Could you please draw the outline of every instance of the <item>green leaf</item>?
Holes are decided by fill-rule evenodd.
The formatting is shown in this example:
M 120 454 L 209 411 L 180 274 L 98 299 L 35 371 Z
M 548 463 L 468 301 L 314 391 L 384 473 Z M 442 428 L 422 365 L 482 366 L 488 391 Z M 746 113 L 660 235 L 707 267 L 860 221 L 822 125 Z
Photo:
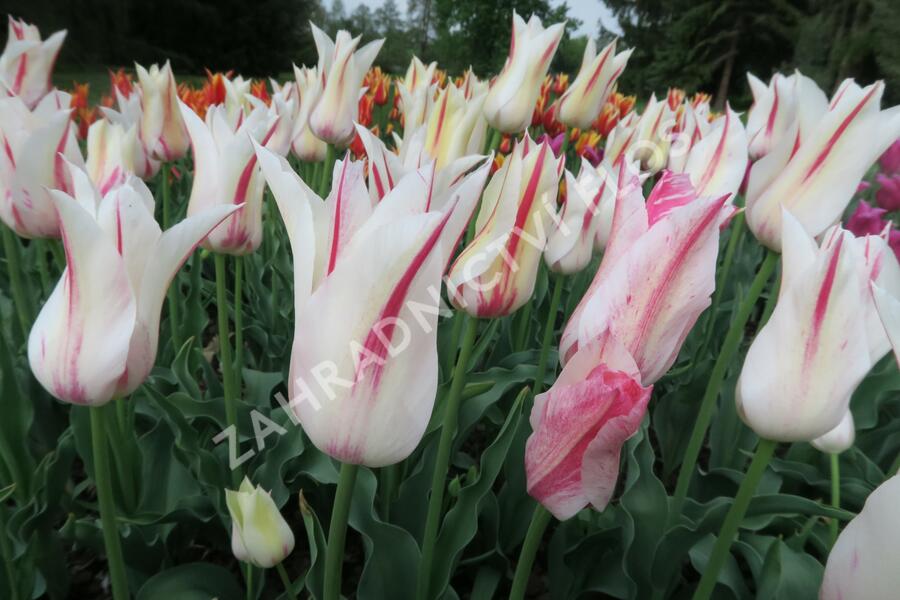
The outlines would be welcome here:
M 218 565 L 197 562 L 178 566 L 161 572 L 148 579 L 137 593 L 136 600 L 209 600 L 214 597 L 220 600 L 242 600 L 243 596 L 241 588 L 229 571 Z

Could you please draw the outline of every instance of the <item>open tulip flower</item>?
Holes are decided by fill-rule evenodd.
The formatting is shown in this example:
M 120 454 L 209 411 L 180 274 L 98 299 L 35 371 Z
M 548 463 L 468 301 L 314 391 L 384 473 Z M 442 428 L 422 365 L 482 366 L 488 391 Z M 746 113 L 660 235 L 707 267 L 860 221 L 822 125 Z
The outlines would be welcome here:
M 563 520 L 570 518 L 589 504 L 601 512 L 610 501 L 618 479 L 620 450 L 624 442 L 635 433 L 644 417 L 652 388 L 641 386 L 641 377 L 633 358 L 612 336 L 607 335 L 584 346 L 567 364 L 550 390 L 537 396 L 531 414 L 532 433 L 527 442 L 525 460 L 528 492 L 557 518 Z
M 504 133 L 519 133 L 525 131 L 531 120 L 541 87 L 564 31 L 565 23 L 558 23 L 545 28 L 538 16 L 532 15 L 527 23 L 514 11 L 509 55 L 501 72 L 491 85 L 484 107 L 485 116 L 492 127 Z
M 880 600 L 894 597 L 900 584 L 900 572 L 896 567 L 900 558 L 900 547 L 896 542 L 900 532 L 900 522 L 896 518 L 896 508 L 900 498 L 900 476 L 895 475 L 880 485 L 868 496 L 862 509 L 845 528 L 829 553 L 819 594 L 820 600 Z
M 715 284 L 715 269 L 719 243 L 719 230 L 734 211 L 726 203 L 728 196 L 699 197 L 686 176 L 665 172 L 644 203 L 638 176 L 622 169 L 610 236 L 603 259 L 591 285 L 566 325 L 560 344 L 560 360 L 564 365 L 585 345 L 608 332 L 620 342 L 634 359 L 645 384 L 653 384 L 672 366 L 687 335 L 700 315 L 710 303 Z
M 438 377 L 436 324 L 441 280 L 447 264 L 469 220 L 487 176 L 487 163 L 450 189 L 440 211 L 432 206 L 434 175 L 433 164 L 409 174 L 373 208 L 364 182 L 362 165 L 346 159 L 335 164 L 333 190 L 324 203 L 301 181 L 284 160 L 257 146 L 260 162 L 286 224 L 294 256 L 295 298 L 295 333 L 289 384 L 291 407 L 316 447 L 343 462 L 377 467 L 396 463 L 407 457 L 421 439 L 432 411 Z
M 139 82 L 142 113 L 140 135 L 151 157 L 160 161 L 170 161 L 183 157 L 187 152 L 190 141 L 179 107 L 176 83 L 168 60 L 161 69 L 156 63 L 148 69 L 136 64 Z
M 886 287 L 894 297 L 900 296 L 900 267 L 884 240 L 877 236 L 857 238 L 837 227 L 826 233 L 821 245 L 817 246 L 798 220 L 785 210 L 782 236 L 784 267 L 778 301 L 770 319 L 755 338 L 747 354 L 738 384 L 737 400 L 740 417 L 763 438 L 779 441 L 811 441 L 835 429 L 846 415 L 851 395 L 873 364 L 890 349 L 889 341 L 879 321 L 868 282 Z
M 317 67 L 307 68 L 294 67 L 296 86 L 299 96 L 299 110 L 296 117 L 291 146 L 292 152 L 299 160 L 307 162 L 319 162 L 325 159 L 327 144 L 316 136 L 312 131 L 309 119 L 313 109 L 317 104 L 322 91 L 322 79 L 318 74 Z
M 747 165 L 747 139 L 744 126 L 739 117 L 730 107 L 726 107 L 725 114 L 716 119 L 704 134 L 700 125 L 694 130 L 700 139 L 694 143 L 686 154 L 683 171 L 689 175 L 698 195 L 716 197 L 727 194 L 733 199 L 743 180 Z M 672 145 L 668 163 L 672 164 L 672 154 L 677 149 Z
M 813 123 L 807 134 L 799 118 L 792 120 L 778 142 L 766 156 L 753 164 L 749 174 L 746 201 L 748 226 L 760 242 L 774 250 L 781 250 L 782 207 L 786 208 L 811 236 L 818 236 L 838 220 L 852 198 L 864 174 L 875 161 L 900 134 L 900 106 L 881 111 L 880 104 L 885 84 L 879 82 L 863 88 L 851 80 L 845 80 L 823 112 L 814 116 L 815 106 L 799 105 L 797 111 Z
M 616 55 L 616 41 L 610 42 L 598 56 L 594 39 L 589 39 L 586 45 L 580 70 L 575 80 L 559 99 L 558 118 L 564 125 L 581 129 L 588 129 L 600 111 L 613 89 L 619 77 L 622 73 L 632 52 L 631 48 Z
M 86 171 L 98 189 L 99 195 L 104 196 L 113 188 L 124 183 L 129 176 L 135 174 L 135 167 L 133 161 L 138 151 L 137 128 L 133 126 L 127 129 L 122 125 L 101 119 L 91 125 L 88 131 Z
M 107 107 L 101 107 L 102 112 L 107 121 L 122 127 L 127 133 L 131 128 L 136 128 L 136 144 L 126 144 L 124 150 L 130 147 L 133 154 L 130 158 L 124 156 L 122 160 L 129 164 L 136 176 L 146 181 L 156 175 L 161 165 L 160 161 L 152 157 L 145 142 L 141 136 L 141 128 L 142 114 L 141 99 L 139 93 L 133 93 L 127 98 L 116 89 L 115 93 L 117 110 Z
M 467 99 L 463 91 L 451 83 L 439 92 L 431 112 L 427 115 L 425 124 L 426 130 L 424 144 L 424 152 L 436 161 L 436 168 L 440 169 L 463 157 L 480 154 L 484 146 L 487 124 L 481 111 L 486 97 L 485 92 Z
M 427 65 L 416 56 L 414 55 L 411 60 L 402 83 L 405 88 L 410 92 L 414 92 L 428 87 L 432 84 L 437 66 L 437 63 L 433 61 Z
M 8 35 L 6 45 L 0 57 L 0 89 L 4 89 L 10 95 L 19 97 L 28 108 L 34 108 L 51 91 L 51 78 L 54 65 L 66 35 L 66 31 L 58 31 L 42 42 L 40 33 L 37 27 L 9 16 L 8 21 Z
M 266 145 L 276 129 L 278 117 L 269 114 L 265 107 L 258 107 L 235 128 L 229 123 L 226 107 L 219 105 L 210 107 L 203 122 L 189 107 L 180 104 L 181 112 L 189 132 L 194 154 L 195 172 L 187 214 L 197 214 L 215 205 L 243 206 L 205 239 L 204 247 L 219 253 L 238 255 L 253 253 L 262 241 L 262 198 L 265 184 L 260 172 L 253 146 L 254 140 Z
M 74 185 L 74 196 L 55 190 L 51 192 L 52 202 L 58 212 L 67 261 L 66 269 L 35 321 L 28 340 L 28 356 L 32 371 L 43 387 L 59 400 L 79 405 L 103 405 L 114 397 L 131 393 L 146 379 L 155 361 L 161 309 L 169 283 L 195 246 L 220 222 L 238 207 L 216 207 L 162 232 L 153 217 L 153 199 L 145 185 L 137 178 L 132 178 L 102 197 L 81 169 L 70 164 Z
M 666 99 L 657 100 L 654 93 L 649 100 L 636 125 L 635 135 L 627 150 L 630 154 L 627 159 L 639 161 L 643 170 L 654 174 L 660 171 L 666 164 L 670 147 L 673 129 L 676 124 L 676 116 Z
M 618 168 L 627 160 L 631 161 L 634 157 L 633 152 L 628 156 L 637 138 L 640 117 L 634 112 L 630 112 L 624 118 L 620 119 L 610 133 L 606 140 L 604 150 L 604 160 L 613 167 Z
M 70 121 L 70 110 L 59 108 L 59 99 L 52 95 L 46 96 L 32 112 L 19 97 L 0 98 L 0 144 L 6 150 L 0 153 L 0 216 L 5 224 L 20 236 L 27 238 L 59 238 L 59 224 L 57 212 L 50 197 L 50 190 L 72 191 L 70 175 L 65 165 L 66 160 L 79 165 L 84 163 Z
M 492 178 L 485 191 L 476 223 L 476 236 L 455 261 L 449 274 L 447 284 L 453 304 L 475 317 L 498 317 L 512 313 L 531 299 L 550 225 L 556 216 L 556 198 L 559 179 L 564 167 L 564 157 L 556 159 L 547 140 L 538 145 L 526 135 Z
M 359 100 L 362 83 L 366 73 L 374 61 L 384 42 L 383 39 L 373 41 L 356 50 L 361 37 L 352 38 L 349 32 L 343 30 L 339 31 L 334 41 L 312 23 L 312 30 L 319 56 L 317 71 L 323 82 L 323 87 L 321 95 L 309 118 L 310 126 L 316 137 L 328 143 L 338 146 L 346 146 L 351 142 L 355 132 L 353 123 L 357 118 Z
M 238 490 L 226 490 L 226 504 L 232 520 L 232 552 L 236 558 L 261 568 L 271 568 L 284 560 L 293 550 L 295 542 L 293 533 L 268 492 L 260 486 L 255 487 L 245 476 Z
M 709 120 L 709 107 L 707 103 L 696 107 L 689 103 L 685 103 L 682 107 L 683 111 L 678 129 L 674 134 L 666 168 L 671 171 L 677 173 L 684 172 L 693 147 L 699 143 L 709 131 L 711 127 Z

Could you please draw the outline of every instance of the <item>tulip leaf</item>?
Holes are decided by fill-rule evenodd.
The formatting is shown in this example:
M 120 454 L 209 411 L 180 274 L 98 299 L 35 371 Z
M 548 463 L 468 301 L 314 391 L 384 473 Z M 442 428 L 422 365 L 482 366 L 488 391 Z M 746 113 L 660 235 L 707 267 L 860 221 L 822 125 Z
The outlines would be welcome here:
M 214 598 L 221 600 L 240 600 L 244 597 L 241 588 L 229 571 L 218 565 L 197 562 L 181 565 L 162 571 L 148 579 L 141 587 L 136 596 L 137 600 L 207 600 Z
M 323 528 L 316 514 L 310 505 L 306 501 L 302 490 L 299 494 L 300 509 L 308 542 L 309 554 L 309 567 L 304 578 L 304 584 L 313 599 L 322 598 L 324 589 L 324 574 L 325 550 L 327 542 Z

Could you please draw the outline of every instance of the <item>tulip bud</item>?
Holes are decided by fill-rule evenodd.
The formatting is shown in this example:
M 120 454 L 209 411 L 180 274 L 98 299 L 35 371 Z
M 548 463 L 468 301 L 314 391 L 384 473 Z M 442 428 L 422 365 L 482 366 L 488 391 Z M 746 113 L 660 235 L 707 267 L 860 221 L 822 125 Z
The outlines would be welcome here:
M 348 32 L 343 30 L 339 31 L 334 42 L 322 31 L 311 23 L 312 30 L 319 55 L 318 74 L 324 80 L 322 95 L 310 115 L 310 127 L 316 136 L 328 143 L 345 147 L 351 142 L 355 132 L 353 123 L 356 119 L 362 81 L 384 43 L 383 39 L 372 41 L 356 51 L 361 37 L 352 38 Z
M 19 97 L 0 98 L 0 145 L 6 150 L 0 153 L 0 219 L 20 236 L 28 238 L 59 238 L 59 219 L 50 197 L 50 189 L 72 192 L 71 179 L 65 165 L 66 160 L 81 166 L 83 161 L 70 120 L 70 110 L 59 110 L 57 100 L 52 94 L 46 96 L 32 112 Z
M 616 55 L 616 41 L 609 43 L 598 56 L 594 40 L 590 38 L 586 45 L 580 70 L 574 82 L 559 99 L 559 120 L 569 127 L 588 129 L 606 101 L 623 71 L 632 52 L 631 48 Z
M 136 65 L 141 93 L 142 118 L 141 122 L 140 137 L 144 142 L 151 157 L 164 162 L 178 159 L 186 154 L 190 140 L 179 107 L 176 83 L 168 60 L 161 69 L 155 64 L 148 70 L 140 65 Z
M 232 521 L 232 552 L 237 559 L 261 568 L 270 568 L 280 563 L 292 552 L 295 542 L 292 531 L 275 504 L 269 493 L 260 486 L 254 487 L 246 476 L 237 491 L 226 489 L 226 502 Z
M 619 176 L 619 187 L 609 239 L 603 259 L 593 281 L 564 329 L 559 348 L 563 365 L 584 346 L 608 331 L 620 342 L 634 359 L 645 384 L 654 383 L 672 366 L 686 337 L 701 313 L 709 306 L 714 288 L 720 228 L 734 210 L 726 204 L 726 196 L 715 198 L 697 196 L 687 176 L 665 172 L 645 202 L 641 191 L 640 178 L 622 166 Z
M 28 341 L 28 359 L 35 377 L 47 391 L 62 401 L 83 405 L 102 405 L 114 397 L 131 393 L 146 379 L 155 361 L 160 315 L 167 288 L 177 271 L 201 239 L 236 207 L 216 207 L 162 232 L 153 217 L 153 199 L 143 182 L 133 177 L 101 198 L 85 172 L 69 164 L 73 181 L 74 197 L 57 190 L 51 191 L 51 199 L 58 213 L 68 266 L 33 324 Z
M 802 129 L 800 121 L 795 119 L 788 132 L 765 158 L 754 163 L 749 172 L 746 200 L 746 217 L 748 226 L 760 242 L 773 250 L 780 251 L 782 207 L 786 208 L 811 236 L 817 236 L 838 220 L 853 196 L 863 176 L 874 161 L 900 134 L 900 108 L 881 111 L 879 107 L 884 85 L 880 82 L 862 89 L 851 80 L 846 80 L 840 87 L 826 111 L 807 132 Z M 802 114 L 805 109 L 801 104 L 797 110 Z
M 880 600 L 896 597 L 900 582 L 900 570 L 896 569 L 900 561 L 900 546 L 896 543 L 900 534 L 900 522 L 896 517 L 897 506 L 900 501 L 900 476 L 894 476 L 877 487 L 867 498 L 862 511 L 847 524 L 829 554 L 819 595 L 820 600 Z
M 855 425 L 852 413 L 848 410 L 840 422 L 836 427 L 825 434 L 811 441 L 811 444 L 817 449 L 823 452 L 831 454 L 839 454 L 852 447 L 855 440 Z
M 365 187 L 362 163 L 346 159 L 335 164 L 332 192 L 323 203 L 290 168 L 286 160 L 257 145 L 260 163 L 286 225 L 294 257 L 295 301 L 295 327 L 289 380 L 290 404 L 305 432 L 320 450 L 343 462 L 378 467 L 403 461 L 420 442 L 432 412 L 438 377 L 437 348 L 437 319 L 442 275 L 473 211 L 489 169 L 487 163 L 451 188 L 446 199 L 433 203 L 434 166 L 428 166 L 408 174 L 374 208 Z
M 536 396 L 530 419 L 533 432 L 526 443 L 525 466 L 528 493 L 560 520 L 568 519 L 589 504 L 601 511 L 607 506 L 615 489 L 618 477 L 621 446 L 638 430 L 645 414 L 653 386 L 643 388 L 637 367 L 627 351 L 614 337 L 608 335 L 581 348 L 565 367 L 554 385 L 546 392 Z
M 555 218 L 558 181 L 563 169 L 564 158 L 555 158 L 547 141 L 537 145 L 526 135 L 492 178 L 485 191 L 476 225 L 476 236 L 455 261 L 449 274 L 447 284 L 453 304 L 471 315 L 479 317 L 497 317 L 512 313 L 531 299 L 550 223 Z
M 42 41 L 38 27 L 9 16 L 8 23 L 8 36 L 5 48 L 0 58 L 0 89 L 4 89 L 11 95 L 19 97 L 28 108 L 32 109 L 50 92 L 53 67 L 66 35 L 65 30 L 54 33 L 46 40 Z
M 295 81 L 299 96 L 299 110 L 296 118 L 292 141 L 292 152 L 300 160 L 306 162 L 321 162 L 326 158 L 327 144 L 315 136 L 310 127 L 309 118 L 321 95 L 322 83 L 316 68 L 299 68 L 294 66 Z
M 214 252 L 238 255 L 249 254 L 257 249 L 262 239 L 262 203 L 264 181 L 259 172 L 253 141 L 267 144 L 277 124 L 277 117 L 271 117 L 265 107 L 257 108 L 234 129 L 228 122 L 227 111 L 224 106 L 216 105 L 209 108 L 204 122 L 189 108 L 181 103 L 181 113 L 187 126 L 193 148 L 195 171 L 187 213 L 190 216 L 217 205 L 231 206 L 242 205 L 228 220 L 214 230 L 204 241 L 203 246 Z
M 514 10 L 513 15 L 513 27 L 509 53 L 503 69 L 492 84 L 484 105 L 485 116 L 492 127 L 505 133 L 519 133 L 525 131 L 531 120 L 541 87 L 564 31 L 565 23 L 557 23 L 545 29 L 537 16 L 532 15 L 527 24 Z
M 872 366 L 867 329 L 868 275 L 864 256 L 850 234 L 838 228 L 827 234 L 820 248 L 793 216 L 784 210 L 782 238 L 784 265 L 778 301 L 770 319 L 757 335 L 748 352 L 738 384 L 737 403 L 740 416 L 760 437 L 778 441 L 810 441 L 836 428 L 847 412 L 851 394 Z
M 86 170 L 93 183 L 97 186 L 99 193 L 102 197 L 115 187 L 124 183 L 128 176 L 134 174 L 134 167 L 133 162 L 138 144 L 137 135 L 137 128 L 133 126 L 127 130 L 121 125 L 113 123 L 104 119 L 100 119 L 92 124 L 88 130 Z

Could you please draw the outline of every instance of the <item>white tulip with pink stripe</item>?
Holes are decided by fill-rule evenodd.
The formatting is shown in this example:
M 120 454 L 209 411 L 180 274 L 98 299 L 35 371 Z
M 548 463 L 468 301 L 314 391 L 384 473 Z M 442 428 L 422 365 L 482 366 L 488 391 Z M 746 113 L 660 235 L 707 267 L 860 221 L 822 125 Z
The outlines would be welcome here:
M 0 57 L 0 89 L 4 89 L 7 94 L 18 97 L 30 108 L 34 108 L 52 89 L 52 73 L 55 62 L 66 36 L 66 30 L 55 33 L 43 41 L 37 27 L 9 16 L 8 23 L 8 35 L 6 45 Z
M 176 83 L 168 60 L 161 69 L 156 63 L 148 69 L 136 64 L 136 71 L 138 76 L 141 102 L 141 121 L 140 136 L 144 143 L 150 156 L 155 159 L 164 162 L 179 159 L 186 154 L 190 141 L 179 107 Z
M 364 184 L 362 163 L 345 159 L 336 163 L 331 194 L 323 203 L 293 171 L 285 160 L 257 145 L 259 161 L 286 224 L 294 257 L 295 299 L 295 327 L 289 388 L 292 411 L 317 448 L 344 462 L 377 467 L 397 463 L 409 455 L 421 439 L 431 414 L 438 380 L 437 331 L 441 279 L 452 254 L 469 221 L 491 166 L 487 162 L 450 189 L 437 210 L 433 163 L 405 176 L 374 208 Z
M 622 73 L 633 50 L 629 49 L 616 54 L 616 40 L 612 41 L 597 55 L 595 41 L 589 38 L 584 51 L 583 59 L 578 75 L 559 100 L 559 121 L 567 126 L 582 129 L 589 129 L 591 124 L 596 118 L 610 94 L 614 89 L 617 81 Z
M 690 180 L 698 195 L 719 197 L 726 194 L 732 202 L 744 178 L 748 161 L 746 132 L 738 114 L 726 106 L 726 113 L 715 120 L 710 127 L 690 149 L 687 155 L 683 171 L 690 176 Z M 671 150 L 675 151 L 674 144 Z
M 808 137 L 813 129 L 818 128 L 818 122 L 828 109 L 828 100 L 825 94 L 813 80 L 796 71 L 788 77 L 777 72 L 767 85 L 751 74 L 747 75 L 754 102 L 749 111 L 747 121 L 747 130 L 750 159 L 756 160 L 766 155 L 786 139 L 796 133 L 802 139 Z M 798 123 L 797 130 L 792 129 L 794 122 Z
M 153 199 L 145 185 L 133 177 L 102 198 L 82 169 L 69 164 L 74 184 L 73 196 L 59 190 L 51 192 L 52 202 L 58 212 L 67 265 L 59 281 L 35 321 L 28 340 L 28 358 L 35 377 L 47 391 L 60 400 L 78 405 L 102 405 L 115 397 L 130 394 L 146 379 L 155 361 L 161 308 L 169 285 L 179 268 L 209 231 L 238 207 L 220 206 L 190 218 L 163 232 L 153 217 Z
M 565 327 L 560 344 L 560 360 L 564 365 L 584 346 L 608 332 L 620 342 L 634 359 L 645 384 L 653 384 L 672 366 L 687 335 L 702 312 L 709 306 L 714 288 L 720 229 L 734 211 L 726 202 L 728 197 L 698 197 L 687 176 L 665 172 L 644 203 L 638 176 L 631 173 L 621 174 L 611 233 L 603 259 L 591 285 Z

